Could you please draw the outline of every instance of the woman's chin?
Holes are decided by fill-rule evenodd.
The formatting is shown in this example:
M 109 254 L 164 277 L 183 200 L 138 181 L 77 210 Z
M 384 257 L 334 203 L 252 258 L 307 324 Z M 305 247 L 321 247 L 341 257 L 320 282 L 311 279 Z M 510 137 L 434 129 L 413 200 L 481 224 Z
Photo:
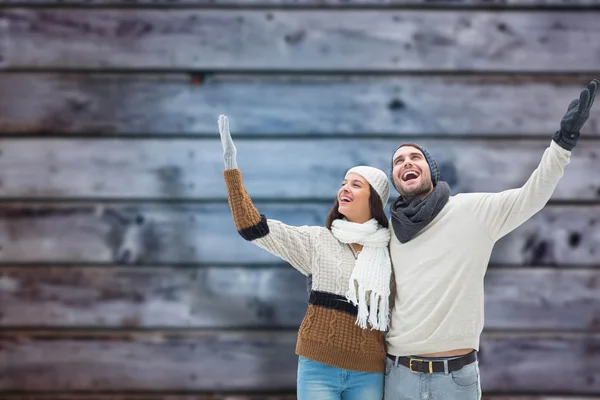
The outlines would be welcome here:
M 340 204 L 338 208 L 338 212 L 344 216 L 346 216 L 346 212 L 347 214 L 350 210 L 350 207 L 348 205 L 344 205 Z

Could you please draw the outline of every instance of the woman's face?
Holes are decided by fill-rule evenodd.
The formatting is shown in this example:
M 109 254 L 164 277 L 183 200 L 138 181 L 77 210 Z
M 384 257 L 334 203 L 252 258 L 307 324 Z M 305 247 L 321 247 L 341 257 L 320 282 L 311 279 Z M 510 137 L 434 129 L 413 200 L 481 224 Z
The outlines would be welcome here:
M 339 213 L 345 216 L 348 221 L 359 223 L 363 223 L 369 221 L 372 217 L 370 209 L 370 186 L 366 179 L 357 173 L 351 173 L 346 176 L 338 193 L 337 199 L 339 204 L 338 209 Z

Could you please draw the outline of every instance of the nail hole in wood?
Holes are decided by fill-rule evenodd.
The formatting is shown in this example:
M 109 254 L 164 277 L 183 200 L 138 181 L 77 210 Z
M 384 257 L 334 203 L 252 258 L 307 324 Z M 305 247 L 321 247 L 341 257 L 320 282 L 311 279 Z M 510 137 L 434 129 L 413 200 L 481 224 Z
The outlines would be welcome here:
M 202 85 L 204 81 L 205 77 L 204 74 L 196 73 L 195 74 L 191 74 L 190 79 L 192 85 Z
M 572 232 L 569 237 L 569 242 L 570 246 L 574 248 L 578 246 L 581 240 L 581 235 L 577 232 Z
M 403 109 L 405 108 L 405 104 L 402 100 L 398 99 L 394 99 L 388 104 L 388 108 L 391 110 L 398 110 Z

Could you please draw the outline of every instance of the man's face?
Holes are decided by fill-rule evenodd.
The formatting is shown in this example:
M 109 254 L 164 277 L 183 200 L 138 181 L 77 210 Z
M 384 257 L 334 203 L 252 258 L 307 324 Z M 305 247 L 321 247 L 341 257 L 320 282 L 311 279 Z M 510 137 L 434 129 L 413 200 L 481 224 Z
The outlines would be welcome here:
M 423 153 L 417 148 L 407 145 L 398 149 L 394 155 L 392 161 L 393 168 L 392 173 L 395 187 L 405 200 L 415 197 L 423 199 L 433 191 L 433 186 L 429 166 Z

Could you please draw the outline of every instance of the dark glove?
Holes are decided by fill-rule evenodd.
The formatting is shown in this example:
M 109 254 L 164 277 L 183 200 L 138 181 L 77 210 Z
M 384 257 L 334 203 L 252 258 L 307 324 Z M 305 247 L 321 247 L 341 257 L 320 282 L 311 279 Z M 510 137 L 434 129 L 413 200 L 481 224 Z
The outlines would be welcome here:
M 579 137 L 580 130 L 588 118 L 590 109 L 592 107 L 597 89 L 600 85 L 600 80 L 594 78 L 581 93 L 579 99 L 575 99 L 569 104 L 567 112 L 561 121 L 560 128 L 553 136 L 553 140 L 563 148 L 570 151 L 574 148 Z

